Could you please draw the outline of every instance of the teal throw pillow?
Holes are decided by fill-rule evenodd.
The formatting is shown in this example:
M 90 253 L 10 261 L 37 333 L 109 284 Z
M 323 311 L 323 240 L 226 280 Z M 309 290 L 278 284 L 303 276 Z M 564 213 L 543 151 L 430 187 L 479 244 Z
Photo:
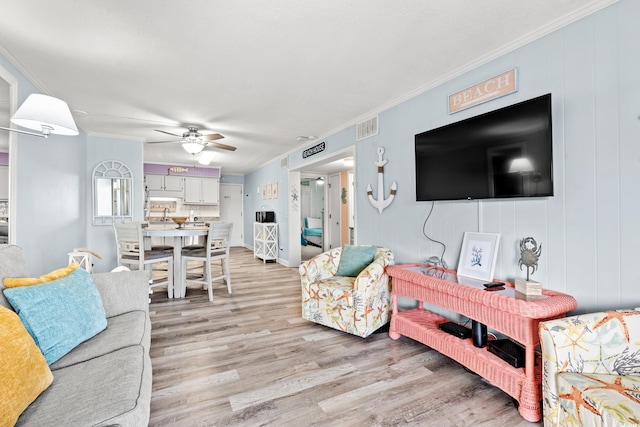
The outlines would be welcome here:
M 94 336 L 106 328 L 107 322 L 105 313 L 100 296 L 89 274 L 85 270 L 77 269 L 68 275 L 55 281 L 37 285 L 8 288 L 3 291 L 5 296 L 17 313 L 23 324 L 42 352 L 48 364 L 52 364 L 84 341 Z
M 365 269 L 373 260 L 377 252 L 377 248 L 373 246 L 357 246 L 345 245 L 343 248 L 342 253 L 336 274 L 338 276 L 357 277 L 361 271 Z

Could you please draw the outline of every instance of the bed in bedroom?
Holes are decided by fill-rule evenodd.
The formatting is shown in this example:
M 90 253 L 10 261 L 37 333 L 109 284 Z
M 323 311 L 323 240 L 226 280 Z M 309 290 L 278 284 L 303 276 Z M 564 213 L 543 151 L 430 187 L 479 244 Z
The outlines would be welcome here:
M 322 219 L 320 218 L 305 217 L 304 222 L 303 233 L 303 241 L 314 246 L 321 247 L 323 243 L 322 230 Z

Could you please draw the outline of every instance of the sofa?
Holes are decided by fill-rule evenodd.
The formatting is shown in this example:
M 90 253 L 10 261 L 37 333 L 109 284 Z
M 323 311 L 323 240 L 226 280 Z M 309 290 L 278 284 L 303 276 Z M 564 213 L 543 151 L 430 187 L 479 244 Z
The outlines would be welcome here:
M 345 245 L 320 254 L 299 265 L 302 293 L 302 317 L 307 320 L 364 338 L 370 335 L 390 321 L 391 283 L 385 268 L 394 263 L 394 255 L 389 249 L 370 246 L 355 246 Z
M 540 323 L 539 330 L 541 340 L 543 409 L 545 427 L 572 427 L 577 426 L 606 427 L 640 425 L 640 310 L 619 310 L 582 314 Z
M 148 272 L 142 271 L 92 274 L 73 266 L 53 281 L 47 275 L 31 279 L 20 246 L 0 244 L 0 311 L 3 320 L 0 324 L 0 333 L 5 338 L 0 344 L 0 358 L 4 371 L 0 373 L 0 386 L 5 405 L 21 391 L 34 387 L 35 395 L 25 402 L 16 400 L 11 410 L 17 409 L 17 421 L 6 414 L 7 408 L 0 407 L 0 425 L 37 426 L 147 426 L 149 421 L 152 378 L 151 362 L 149 354 L 151 328 L 148 307 Z M 29 314 L 29 301 L 39 304 L 33 293 L 40 289 L 54 289 L 54 285 L 72 293 L 93 295 L 99 301 L 79 307 L 80 311 L 92 305 L 105 317 L 97 322 L 102 331 L 76 345 L 68 352 L 54 354 L 55 361 L 50 363 L 47 355 L 52 347 L 43 348 L 44 341 L 12 330 L 10 325 L 19 326 L 18 317 L 30 334 L 47 327 L 49 322 L 26 321 L 22 316 Z M 6 283 L 22 280 L 26 278 L 37 285 L 6 288 Z M 62 310 L 48 317 L 53 325 L 70 310 L 66 305 Z M 72 276 L 82 280 L 89 290 L 63 281 Z M 64 297 L 63 304 L 72 304 L 73 297 Z M 5 339 L 13 333 L 21 334 L 19 339 Z M 11 360 L 13 352 L 21 352 L 18 360 Z M 7 381 L 18 381 L 19 386 L 6 386 Z M 10 363 L 17 363 L 10 371 L 6 367 Z M 20 309 L 13 309 L 17 301 L 21 302 Z M 55 299 L 48 295 L 45 305 Z M 15 296 L 25 296 L 31 299 L 21 300 Z M 60 327 L 51 333 L 62 333 Z M 21 345 L 16 351 L 10 345 Z M 26 405 L 25 409 L 14 405 Z M 53 297 L 66 294 L 60 292 Z

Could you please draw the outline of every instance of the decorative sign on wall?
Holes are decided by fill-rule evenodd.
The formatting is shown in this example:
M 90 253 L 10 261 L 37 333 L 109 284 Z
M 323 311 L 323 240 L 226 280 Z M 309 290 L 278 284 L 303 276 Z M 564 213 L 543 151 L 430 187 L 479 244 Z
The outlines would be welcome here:
M 501 74 L 449 95 L 449 114 L 451 114 L 465 109 L 497 98 L 517 91 L 517 74 L 515 68 Z
M 367 195 L 370 202 L 377 209 L 381 214 L 383 210 L 390 205 L 394 198 L 397 190 L 397 185 L 394 179 L 390 189 L 390 194 L 388 198 L 384 199 L 384 166 L 387 162 L 387 160 L 383 160 L 384 148 L 378 147 L 377 151 L 378 157 L 378 161 L 373 163 L 378 167 L 378 199 L 373 198 L 373 191 L 370 184 L 367 187 Z
M 175 166 L 168 168 L 168 173 L 169 175 L 173 173 L 188 173 L 189 171 L 189 169 L 185 167 L 182 167 Z
M 326 150 L 326 145 L 325 141 L 324 141 L 320 143 L 303 151 L 302 153 L 302 157 L 303 159 L 322 152 Z
M 274 183 L 264 184 L 262 186 L 262 198 L 263 200 L 270 199 L 277 199 L 278 197 L 278 186 L 277 182 L 272 182 Z

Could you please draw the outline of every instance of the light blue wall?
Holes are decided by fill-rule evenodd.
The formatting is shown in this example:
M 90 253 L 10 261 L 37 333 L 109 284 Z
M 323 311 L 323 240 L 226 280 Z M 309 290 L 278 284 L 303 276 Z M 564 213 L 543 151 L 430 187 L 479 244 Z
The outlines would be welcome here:
M 133 175 L 133 221 L 142 221 L 144 209 L 144 193 L 143 150 L 141 141 L 131 140 L 123 140 L 106 137 L 88 135 L 87 140 L 87 152 L 84 171 L 87 182 L 85 213 L 87 219 L 86 236 L 86 247 L 101 255 L 102 259 L 94 259 L 94 272 L 101 272 L 109 271 L 117 266 L 115 238 L 112 225 L 106 225 L 93 226 L 92 221 L 93 216 L 92 207 L 92 176 L 94 167 L 105 160 L 117 160 L 128 166 Z
M 10 220 L 15 222 L 17 243 L 23 248 L 31 274 L 39 274 L 67 264 L 67 252 L 83 243 L 86 218 L 84 214 L 85 194 L 84 168 L 85 136 L 70 137 L 53 135 L 46 139 L 23 134 L 16 134 L 16 150 L 11 153 L 12 166 L 15 170 L 17 193 L 10 202 L 16 206 L 17 215 Z M 18 105 L 22 104 L 29 94 L 40 92 L 8 61 L 0 55 L 0 65 L 15 77 L 18 83 Z
M 142 180 L 142 143 L 138 141 L 126 141 L 88 136 L 82 130 L 77 137 L 53 135 L 46 139 L 18 133 L 16 148 L 11 154 L 12 168 L 16 168 L 16 181 L 17 193 L 11 203 L 15 203 L 17 215 L 10 220 L 16 223 L 16 244 L 22 247 L 31 275 L 39 275 L 65 265 L 68 261 L 68 254 L 73 248 L 88 247 L 107 258 L 95 262 L 96 271 L 107 271 L 115 266 L 115 251 L 111 227 L 96 227 L 92 226 L 91 199 L 91 175 L 93 168 L 99 161 L 114 159 L 124 161 L 134 172 L 134 178 L 140 185 L 134 185 L 134 211 L 141 220 L 143 199 Z M 18 80 L 18 105 L 22 104 L 30 93 L 39 93 L 38 89 L 7 60 L 0 55 L 0 64 Z
M 244 184 L 244 175 L 222 174 L 220 178 L 220 183 L 233 184 Z
M 543 245 L 539 269 L 533 277 L 545 287 L 574 295 L 580 304 L 577 311 L 640 306 L 640 292 L 635 279 L 640 250 L 637 240 L 640 236 L 640 122 L 639 118 L 640 34 L 640 1 L 623 0 L 618 3 L 507 54 L 380 114 L 378 135 L 356 143 L 354 126 L 326 138 L 328 154 L 355 143 L 356 151 L 356 206 L 358 243 L 384 245 L 393 249 L 398 263 L 420 262 L 429 256 L 441 254 L 441 247 L 426 240 L 421 231 L 432 203 L 415 201 L 414 134 L 548 93 L 553 95 L 553 123 L 555 196 L 551 198 L 481 201 L 437 202 L 425 229 L 431 237 L 446 243 L 445 261 L 456 268 L 464 231 L 501 233 L 501 240 L 495 277 L 510 280 L 525 275 L 518 268 L 520 238 L 532 236 Z M 516 93 L 452 115 L 447 114 L 447 95 L 514 67 L 518 70 L 519 88 Z M 377 191 L 376 150 L 385 147 L 385 195 L 393 179 L 398 183 L 397 195 L 391 206 L 379 214 L 365 198 L 368 183 Z M 302 165 L 301 153 L 304 148 L 289 156 L 290 167 Z M 253 174 L 265 177 L 272 170 L 267 167 Z
M 274 211 L 278 225 L 279 254 L 279 258 L 288 259 L 288 239 L 289 233 L 287 228 L 288 220 L 287 190 L 288 176 L 288 170 L 281 167 L 279 160 L 268 163 L 257 171 L 245 176 L 244 181 L 244 191 L 245 195 L 244 204 L 244 243 L 246 247 L 253 248 L 253 225 L 256 211 Z M 261 189 L 263 185 L 276 182 L 278 185 L 278 197 L 275 199 L 263 199 Z
M 16 242 L 24 251 L 31 274 L 38 275 L 66 265 L 68 260 L 67 254 L 74 248 L 84 246 L 87 221 L 85 210 L 87 202 L 87 184 L 85 176 L 86 136 L 82 135 L 76 137 L 60 136 L 51 136 L 45 139 L 21 134 L 17 139 L 18 153 L 12 153 L 11 162 L 17 162 L 17 197 L 10 203 L 16 203 L 17 214 L 16 223 Z

